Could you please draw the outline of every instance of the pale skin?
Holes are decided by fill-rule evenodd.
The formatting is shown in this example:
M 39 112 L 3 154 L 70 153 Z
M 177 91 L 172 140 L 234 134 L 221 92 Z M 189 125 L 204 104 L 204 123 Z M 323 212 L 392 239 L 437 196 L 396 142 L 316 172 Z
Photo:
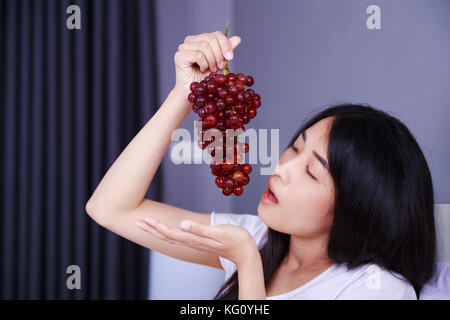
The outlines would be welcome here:
M 332 224 L 334 204 L 334 192 L 333 183 L 330 173 L 313 154 L 313 150 L 328 163 L 327 155 L 329 126 L 332 118 L 325 118 L 306 130 L 306 142 L 301 134 L 295 141 L 292 147 L 285 150 L 280 157 L 271 179 L 273 191 L 279 200 L 278 204 L 268 204 L 262 201 L 258 204 L 258 215 L 264 223 L 273 229 L 291 235 L 289 252 L 277 271 L 267 291 L 268 296 L 281 294 L 294 289 L 307 282 L 315 277 L 333 264 L 327 254 L 327 244 Z
M 295 161 L 292 150 L 286 150 L 282 155 L 274 176 L 279 203 L 275 205 L 259 204 L 257 213 L 265 223 L 273 229 L 292 234 L 289 254 L 269 288 L 265 288 L 261 258 L 254 239 L 247 230 L 233 225 L 210 226 L 210 213 L 195 212 L 144 198 L 149 186 L 168 148 L 172 132 L 179 127 L 193 106 L 187 99 L 190 82 L 199 82 L 212 71 L 223 68 L 223 61 L 233 59 L 233 52 L 242 40 L 236 36 L 227 39 L 223 33 L 218 31 L 186 37 L 174 56 L 176 76 L 175 85 L 159 109 L 125 148 L 106 173 L 86 205 L 86 212 L 100 225 L 126 238 L 150 249 L 181 260 L 222 269 L 218 256 L 226 258 L 235 263 L 238 271 L 239 299 L 265 299 L 268 294 L 280 290 L 288 291 L 285 283 L 300 283 L 329 264 L 323 247 L 330 224 L 329 212 L 332 202 L 330 184 L 310 153 L 313 145 L 322 156 L 326 157 L 326 139 L 319 138 L 325 126 L 319 126 L 310 134 L 311 139 L 306 152 Z M 301 172 L 290 173 L 295 164 L 296 170 L 308 164 L 321 180 L 320 184 L 312 185 Z M 314 221 L 305 225 L 301 221 L 291 224 L 286 221 L 311 218 L 315 210 L 320 210 Z M 291 195 L 297 194 L 303 190 L 309 191 L 310 197 L 296 197 L 296 201 L 289 200 Z M 298 212 L 298 201 L 307 209 L 301 217 Z M 184 228 L 185 223 L 190 223 L 190 228 Z M 273 216 L 278 209 L 281 214 Z
M 178 227 L 170 227 L 150 217 L 143 217 L 145 218 L 134 223 L 145 231 L 162 240 L 177 245 L 185 246 L 206 251 L 215 255 L 223 257 L 231 261 L 236 264 L 238 272 L 239 289 L 238 300 L 262 300 L 266 298 L 263 271 L 261 258 L 254 238 L 244 228 L 229 224 L 225 224 L 214 226 L 206 225 L 188 220 L 183 220 Z

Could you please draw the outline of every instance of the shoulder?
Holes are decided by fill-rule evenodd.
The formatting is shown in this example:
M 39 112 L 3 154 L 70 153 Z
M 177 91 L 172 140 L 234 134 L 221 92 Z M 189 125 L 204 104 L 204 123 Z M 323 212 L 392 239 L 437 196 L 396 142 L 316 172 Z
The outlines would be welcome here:
M 403 276 L 372 263 L 370 264 L 366 264 L 353 269 L 347 269 L 347 272 L 351 275 L 350 279 L 345 285 L 336 298 L 339 299 L 347 299 L 364 300 L 368 299 L 379 300 L 417 300 L 417 296 L 413 287 Z

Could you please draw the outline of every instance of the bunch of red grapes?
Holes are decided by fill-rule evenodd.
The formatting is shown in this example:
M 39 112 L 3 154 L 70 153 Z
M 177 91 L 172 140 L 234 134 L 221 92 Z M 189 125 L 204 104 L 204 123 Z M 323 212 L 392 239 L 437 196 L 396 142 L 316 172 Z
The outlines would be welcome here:
M 215 183 L 227 197 L 232 194 L 239 196 L 243 193 L 243 189 L 250 181 L 249 175 L 252 170 L 252 165 L 245 163 L 241 164 L 243 157 L 243 153 L 249 152 L 249 144 L 238 141 L 236 134 L 227 136 L 227 129 L 232 129 L 242 133 L 245 129 L 244 125 L 248 124 L 257 114 L 257 110 L 261 105 L 261 96 L 250 88 L 245 89 L 245 86 L 249 87 L 254 84 L 254 79 L 250 75 L 230 73 L 226 74 L 227 68 L 225 74 L 212 72 L 200 82 L 191 82 L 190 87 L 191 92 L 188 96 L 188 100 L 193 104 L 193 110 L 200 117 L 201 121 L 197 122 L 200 139 L 198 144 L 201 149 L 207 149 L 213 159 L 210 165 L 211 171 L 215 177 Z M 215 143 L 215 139 L 203 140 L 205 131 L 210 129 L 221 130 L 221 139 Z

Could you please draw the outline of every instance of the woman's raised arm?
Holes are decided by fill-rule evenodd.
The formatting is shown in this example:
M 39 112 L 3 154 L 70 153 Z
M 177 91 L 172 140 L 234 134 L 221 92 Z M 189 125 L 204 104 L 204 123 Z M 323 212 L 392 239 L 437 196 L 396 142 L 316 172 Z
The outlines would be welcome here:
M 151 216 L 171 226 L 176 226 L 184 219 L 191 219 L 204 224 L 210 224 L 210 215 L 190 211 L 147 199 L 145 195 L 156 171 L 159 166 L 170 143 L 172 132 L 179 127 L 191 109 L 191 103 L 186 99 L 190 91 L 189 84 L 194 81 L 201 81 L 210 71 L 216 71 L 215 67 L 225 60 L 224 54 L 234 49 L 240 42 L 239 36 L 228 39 L 222 33 L 218 32 L 186 37 L 185 42 L 180 46 L 174 56 L 176 75 L 175 86 L 159 109 L 125 148 L 104 176 L 86 205 L 86 211 L 97 223 L 124 237 L 149 248 L 182 260 L 210 265 L 221 269 L 218 257 L 214 255 L 193 249 L 166 243 L 145 233 L 134 225 L 134 221 L 141 219 L 145 216 Z
M 116 216 L 137 208 L 141 203 L 169 145 L 172 132 L 179 127 L 189 112 L 191 107 L 189 102 L 181 92 L 173 89 L 157 112 L 144 126 L 126 147 L 112 165 L 104 176 L 86 205 L 86 210 L 94 219 L 106 222 Z

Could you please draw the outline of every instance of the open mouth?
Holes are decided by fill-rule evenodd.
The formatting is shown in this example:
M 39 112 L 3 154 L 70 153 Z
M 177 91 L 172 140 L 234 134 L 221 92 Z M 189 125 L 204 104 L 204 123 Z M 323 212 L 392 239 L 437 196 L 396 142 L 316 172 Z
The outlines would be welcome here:
M 278 199 L 277 198 L 270 188 L 270 186 L 268 186 L 268 196 L 273 202 L 278 203 Z
M 278 204 L 279 202 L 279 201 L 272 189 L 273 187 L 273 181 L 271 181 L 273 177 L 272 175 L 268 180 L 268 185 L 262 196 L 262 200 L 267 204 L 269 205 L 272 204 Z

